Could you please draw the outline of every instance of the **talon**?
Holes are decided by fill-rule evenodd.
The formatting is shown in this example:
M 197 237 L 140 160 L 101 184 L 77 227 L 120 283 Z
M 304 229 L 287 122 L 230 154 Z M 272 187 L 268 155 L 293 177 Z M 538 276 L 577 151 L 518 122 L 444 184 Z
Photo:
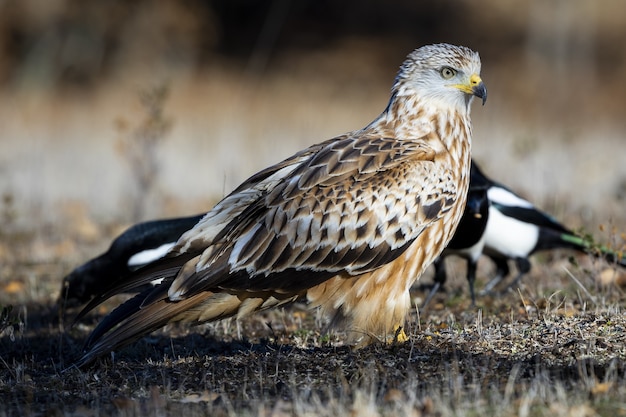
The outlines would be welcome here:
M 404 331 L 402 326 L 396 326 L 394 336 L 392 343 L 399 342 L 397 343 L 402 343 L 406 342 L 410 339 L 409 338 Z

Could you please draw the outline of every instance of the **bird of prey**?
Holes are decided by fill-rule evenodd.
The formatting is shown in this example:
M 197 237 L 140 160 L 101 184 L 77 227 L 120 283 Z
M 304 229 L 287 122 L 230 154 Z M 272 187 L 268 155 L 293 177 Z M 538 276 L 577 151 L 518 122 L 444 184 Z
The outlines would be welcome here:
M 519 272 L 507 288 L 515 285 L 531 268 L 529 257 L 539 251 L 554 249 L 571 249 L 604 258 L 609 262 L 626 267 L 626 258 L 604 247 L 595 247 L 589 240 L 579 236 L 505 186 L 485 176 L 473 160 L 470 190 L 464 216 L 449 246 L 455 250 L 444 250 L 442 257 L 435 262 L 435 267 L 443 265 L 443 256 L 462 253 L 468 263 L 467 277 L 474 304 L 474 283 L 477 259 L 479 255 L 478 248 L 496 264 L 496 275 L 486 285 L 482 293 L 487 293 L 508 276 L 510 272 L 508 261 L 513 259 Z M 439 269 L 435 275 L 435 292 L 446 282 L 446 269 Z M 477 210 L 476 203 L 483 201 L 482 208 L 478 209 L 481 214 L 478 218 L 472 216 Z M 488 201 L 488 213 L 484 216 L 485 196 Z M 430 292 L 427 301 L 433 296 Z
M 393 84 L 389 104 L 376 119 L 363 128 L 314 145 L 250 177 L 215 206 L 194 227 L 184 233 L 166 257 L 139 270 L 92 300 L 78 317 L 113 295 L 162 278 L 161 283 L 132 297 L 104 317 L 88 338 L 79 366 L 172 322 L 200 323 L 227 317 L 239 317 L 304 298 L 348 331 L 349 342 L 360 346 L 378 340 L 408 340 L 402 329 L 410 304 L 409 288 L 449 242 L 462 215 L 469 183 L 471 136 L 470 108 L 474 95 L 485 101 L 488 93 L 479 75 L 481 64 L 477 53 L 465 47 L 437 43 L 416 49 L 403 62 Z
M 136 270 L 166 255 L 167 251 L 173 247 L 182 234 L 190 229 L 202 219 L 203 215 L 197 215 L 188 217 L 166 219 L 144 222 L 132 226 L 114 240 L 106 252 L 78 267 L 64 278 L 58 303 L 64 308 L 77 306 L 83 304 L 104 291 L 115 281 L 123 280 Z

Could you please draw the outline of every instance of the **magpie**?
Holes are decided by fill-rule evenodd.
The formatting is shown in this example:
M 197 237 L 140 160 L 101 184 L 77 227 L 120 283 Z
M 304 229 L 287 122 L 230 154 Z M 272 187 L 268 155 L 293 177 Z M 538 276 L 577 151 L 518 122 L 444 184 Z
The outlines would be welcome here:
M 129 228 L 114 240 L 106 252 L 76 268 L 64 278 L 59 303 L 66 308 L 73 307 L 83 304 L 110 286 L 113 282 L 123 280 L 134 271 L 158 259 L 162 258 L 177 241 L 182 234 L 197 224 L 204 215 L 193 216 L 149 221 L 137 224 Z
M 475 304 L 474 287 L 477 260 L 481 252 L 492 260 L 496 267 L 495 277 L 488 282 L 481 294 L 488 293 L 509 275 L 510 271 L 508 260 L 514 260 L 518 273 L 507 288 L 514 286 L 531 268 L 529 257 L 539 251 L 555 249 L 570 249 L 604 258 L 609 262 L 626 268 L 626 260 L 622 255 L 604 247 L 599 247 L 586 238 L 579 236 L 549 215 L 539 210 L 530 202 L 524 199 L 505 186 L 485 176 L 473 160 L 470 181 L 470 190 L 463 218 L 449 246 L 434 264 L 436 269 L 433 289 L 426 299 L 424 307 L 433 295 L 446 282 L 446 273 L 443 258 L 455 254 L 465 257 L 468 263 L 467 277 L 473 304 Z M 487 204 L 483 201 L 481 210 L 478 202 L 485 196 L 486 189 Z M 486 205 L 488 214 L 484 215 Z M 477 218 L 476 213 L 481 213 Z

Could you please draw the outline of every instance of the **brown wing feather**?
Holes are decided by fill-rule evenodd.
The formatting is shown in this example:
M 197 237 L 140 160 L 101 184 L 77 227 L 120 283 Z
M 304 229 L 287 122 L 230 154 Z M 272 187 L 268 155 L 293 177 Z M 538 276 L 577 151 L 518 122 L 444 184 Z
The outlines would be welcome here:
M 424 192 L 414 189 L 415 179 L 406 173 L 417 171 L 420 177 L 428 178 L 433 175 L 435 153 L 422 142 L 401 140 L 369 135 L 362 135 L 358 137 L 350 136 L 328 143 L 275 185 L 273 189 L 251 204 L 218 235 L 220 241 L 232 243 L 223 245 L 219 252 L 211 248 L 203 254 L 196 271 L 190 274 L 180 273 L 170 287 L 169 296 L 173 299 L 185 298 L 197 292 L 217 287 L 240 290 L 253 289 L 299 290 L 316 284 L 342 270 L 357 274 L 371 270 L 396 257 L 430 223 L 441 215 L 434 210 L 419 211 L 410 195 Z M 226 258 L 230 268 L 228 276 L 219 276 L 213 273 L 214 263 L 222 263 Z M 298 285 L 292 283 L 294 270 L 306 278 L 308 271 L 317 273 L 317 279 L 309 283 L 304 279 L 297 279 Z
M 111 297 L 118 294 L 131 291 L 156 279 L 172 280 L 189 260 L 199 255 L 209 247 L 215 252 L 219 252 L 223 245 L 212 243 L 221 239 L 227 231 L 232 229 L 235 224 L 243 218 L 252 217 L 250 213 L 250 205 L 260 198 L 277 180 L 271 177 L 278 175 L 278 179 L 282 178 L 279 173 L 285 169 L 289 169 L 297 165 L 328 144 L 335 140 L 345 137 L 345 135 L 319 143 L 301 151 L 288 158 L 253 175 L 245 181 L 219 203 L 192 229 L 181 239 L 179 244 L 171 251 L 169 256 L 153 263 L 139 270 L 134 274 L 112 283 L 100 294 L 96 295 L 82 310 L 73 321 L 78 321 L 97 306 Z

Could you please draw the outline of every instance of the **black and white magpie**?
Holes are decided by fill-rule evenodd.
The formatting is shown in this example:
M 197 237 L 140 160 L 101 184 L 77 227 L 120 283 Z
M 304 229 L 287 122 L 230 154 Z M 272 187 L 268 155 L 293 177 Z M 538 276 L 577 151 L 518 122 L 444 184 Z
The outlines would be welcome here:
M 474 284 L 477 262 L 480 252 L 492 259 L 496 266 L 496 276 L 487 283 L 482 293 L 488 293 L 510 273 L 508 261 L 513 259 L 519 272 L 508 287 L 515 285 L 532 268 L 528 257 L 539 251 L 554 249 L 571 249 L 605 258 L 609 262 L 626 267 L 626 258 L 606 248 L 594 246 L 589 240 L 579 236 L 547 214 L 542 212 L 531 203 L 518 195 L 505 186 L 492 180 L 484 175 L 473 160 L 472 163 L 472 174 L 470 178 L 470 191 L 464 216 L 449 247 L 435 263 L 436 272 L 434 289 L 426 298 L 425 306 L 432 296 L 446 281 L 446 274 L 443 258 L 455 254 L 465 257 L 468 263 L 467 277 L 474 304 Z M 488 215 L 482 213 L 478 218 L 476 206 L 483 199 L 483 212 L 485 193 L 488 201 Z
M 202 219 L 203 215 L 150 221 L 137 224 L 128 229 L 113 241 L 108 251 L 78 267 L 64 278 L 59 303 L 65 307 L 72 307 L 83 304 L 97 294 L 99 294 L 113 282 L 124 279 L 132 272 L 154 261 L 163 257 L 176 242 L 182 234 L 193 227 Z

